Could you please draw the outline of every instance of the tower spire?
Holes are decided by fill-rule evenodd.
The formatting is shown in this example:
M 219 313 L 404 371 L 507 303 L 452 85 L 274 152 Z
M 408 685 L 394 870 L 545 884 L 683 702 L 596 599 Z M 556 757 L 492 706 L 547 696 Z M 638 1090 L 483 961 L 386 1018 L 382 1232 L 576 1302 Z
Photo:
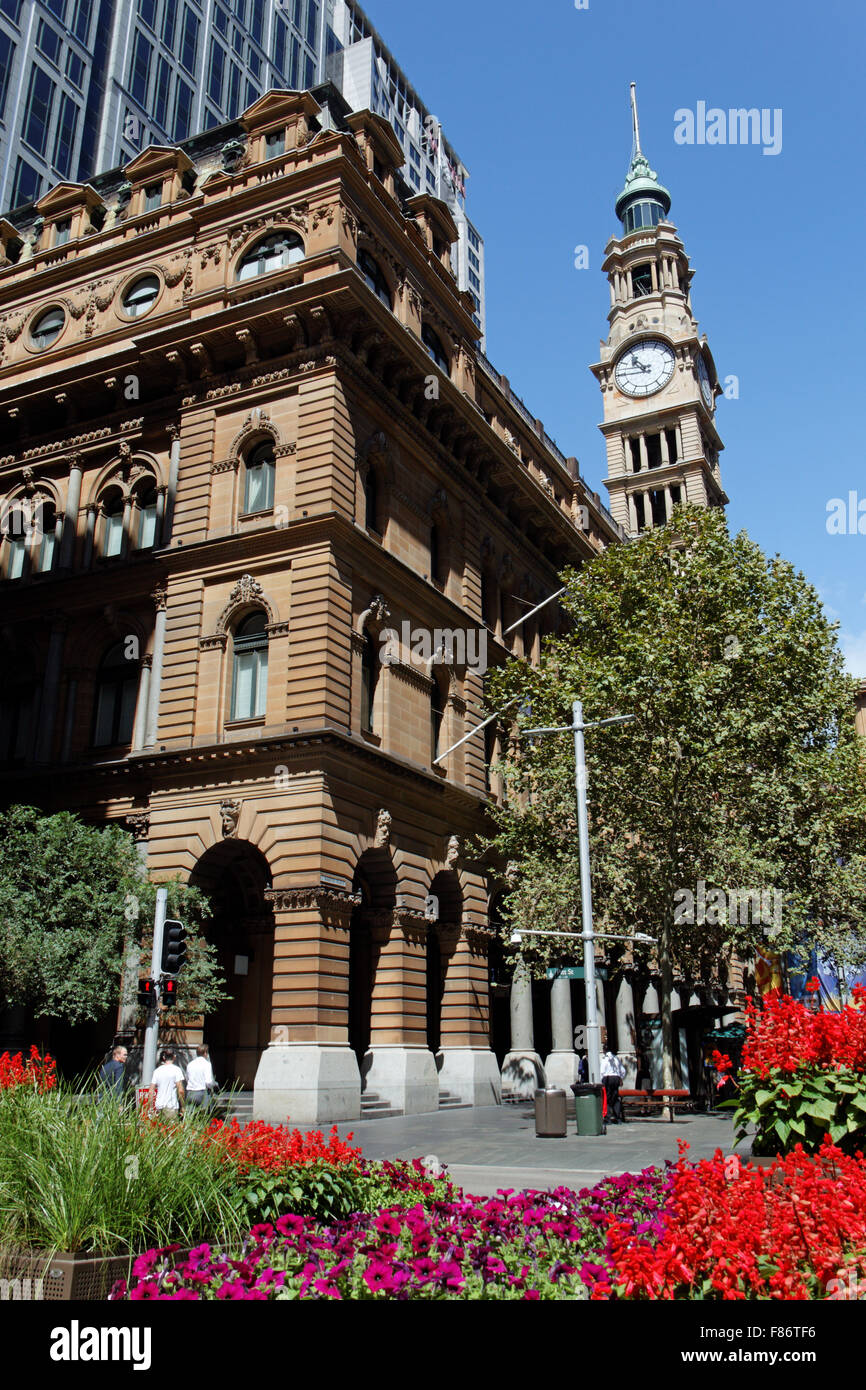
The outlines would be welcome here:
M 633 146 L 632 159 L 637 155 L 642 154 L 640 142 L 640 134 L 635 82 L 630 82 L 630 97 L 632 114 L 633 130 Z

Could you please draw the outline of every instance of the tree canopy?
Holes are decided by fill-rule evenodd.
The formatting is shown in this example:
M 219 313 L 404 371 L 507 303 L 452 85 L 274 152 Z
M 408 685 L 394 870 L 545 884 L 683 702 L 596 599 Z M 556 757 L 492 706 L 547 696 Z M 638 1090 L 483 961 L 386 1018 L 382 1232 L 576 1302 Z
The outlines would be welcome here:
M 0 814 L 0 1005 L 26 1005 L 38 1016 L 46 1015 L 72 1023 L 96 1019 L 119 1000 L 123 961 L 131 943 L 147 948 L 152 935 L 156 887 L 167 886 L 171 913 L 180 917 L 188 927 L 188 957 L 183 967 L 179 1014 L 207 1013 L 224 998 L 214 950 L 196 929 L 210 910 L 201 892 L 180 883 L 158 885 L 146 880 L 131 834 L 115 824 L 94 828 L 67 811 L 47 816 L 32 807 L 18 805 Z M 149 970 L 149 950 L 143 972 Z
M 854 682 L 846 675 L 835 632 L 813 587 L 783 558 L 766 556 L 745 533 L 730 537 L 722 511 L 681 507 L 668 525 L 603 552 L 577 572 L 567 572 L 563 604 L 574 625 L 566 635 L 548 641 L 538 668 L 514 659 L 487 678 L 491 710 L 519 698 L 521 710 L 508 735 L 501 768 L 509 794 L 484 845 L 500 864 L 509 863 L 506 903 L 511 926 L 579 931 L 579 875 L 572 739 L 566 734 L 524 739 L 519 729 L 571 723 L 571 701 L 582 699 L 585 721 L 632 713 L 635 722 L 586 733 L 586 748 L 594 909 L 597 930 L 645 932 L 657 938 L 667 1068 L 670 1063 L 670 996 L 674 963 L 687 979 L 704 980 L 730 948 L 746 951 L 769 936 L 773 951 L 812 943 L 842 966 L 866 962 L 866 770 L 854 722 Z M 550 955 L 537 939 L 535 959 Z

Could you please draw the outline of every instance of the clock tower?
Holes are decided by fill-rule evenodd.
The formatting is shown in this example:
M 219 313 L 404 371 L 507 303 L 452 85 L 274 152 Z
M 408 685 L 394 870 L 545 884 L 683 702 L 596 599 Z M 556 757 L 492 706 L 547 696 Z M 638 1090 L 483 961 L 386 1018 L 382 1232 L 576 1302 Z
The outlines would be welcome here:
M 689 289 L 693 273 L 674 225 L 667 220 L 671 199 L 641 150 L 635 88 L 631 83 L 633 153 L 625 185 L 615 204 L 623 230 L 606 245 L 603 267 L 610 284 L 609 337 L 601 343 L 600 361 L 591 368 L 602 390 L 604 418 L 600 428 L 606 439 L 611 514 L 630 535 L 664 524 L 678 502 L 723 507 L 728 500 L 721 483 L 718 459 L 723 446 L 715 426 L 715 400 L 721 393 L 712 356 L 692 312 Z

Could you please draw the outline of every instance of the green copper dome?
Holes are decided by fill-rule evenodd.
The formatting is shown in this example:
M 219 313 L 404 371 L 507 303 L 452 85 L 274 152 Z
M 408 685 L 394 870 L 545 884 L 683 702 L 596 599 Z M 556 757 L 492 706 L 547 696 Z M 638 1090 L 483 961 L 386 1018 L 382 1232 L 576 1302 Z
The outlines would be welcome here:
M 624 221 L 626 211 L 629 205 L 638 201 L 654 202 L 661 206 L 664 216 L 668 213 L 671 203 L 671 196 L 668 190 L 659 183 L 656 172 L 652 170 L 645 156 L 638 149 L 633 158 L 623 188 L 616 201 L 615 209 L 617 217 Z

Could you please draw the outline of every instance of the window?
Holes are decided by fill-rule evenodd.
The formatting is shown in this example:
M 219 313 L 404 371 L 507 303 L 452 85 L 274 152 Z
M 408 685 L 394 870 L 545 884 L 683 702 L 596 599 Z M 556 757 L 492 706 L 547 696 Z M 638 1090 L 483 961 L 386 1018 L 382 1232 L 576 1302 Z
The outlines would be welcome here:
M 56 306 L 49 309 L 39 316 L 32 326 L 30 334 L 31 345 L 40 350 L 44 350 L 53 344 L 59 336 L 65 323 L 65 315 L 62 308 Z
M 80 90 L 83 86 L 83 82 L 85 67 L 83 60 L 74 50 L 70 49 L 67 57 L 66 70 L 66 74 L 73 86 Z M 2 102 L 0 102 L 0 110 L 2 110 Z
M 414 168 L 410 168 L 409 171 L 410 180 L 414 186 L 420 190 L 421 186 L 421 181 L 419 173 Z
M 41 538 L 38 554 L 36 558 L 36 568 L 39 573 L 50 573 L 53 567 L 55 554 L 57 515 L 54 505 L 46 502 L 42 504 L 39 516 L 39 526 L 41 533 Z
M 73 22 L 73 32 L 78 41 L 86 46 L 88 42 L 92 9 L 92 0 L 77 0 Z
M 185 69 L 191 73 L 195 72 L 198 42 L 199 21 L 190 8 L 185 5 L 183 29 L 180 53 L 180 60 Z
M 158 61 L 154 100 L 154 120 L 162 129 L 166 131 L 171 73 L 171 67 L 164 57 L 160 57 Z
M 374 470 L 370 465 L 363 480 L 364 500 L 364 525 L 367 530 L 378 532 L 378 480 Z
M 42 185 L 42 176 L 21 157 L 19 157 L 16 164 L 16 171 L 11 200 L 11 204 L 13 208 L 32 201 L 38 196 Z
M 260 611 L 252 614 L 242 621 L 235 630 L 233 645 L 234 650 L 231 709 L 231 720 L 249 719 L 264 716 L 266 709 L 268 653 L 265 613 Z
M 93 747 L 108 747 L 130 743 L 132 736 L 138 690 L 138 665 L 125 656 L 126 643 L 122 641 L 114 645 L 104 656 L 97 674 Z
M 229 17 L 225 10 L 224 11 L 220 5 L 216 5 L 214 18 L 217 30 L 225 36 L 228 32 L 229 24 Z
M 177 0 L 164 0 L 163 18 L 161 35 L 163 44 L 171 51 L 174 47 L 178 4 Z
M 71 226 L 71 219 L 67 218 L 56 222 L 54 226 L 54 246 L 60 246 L 65 244 L 70 240 Z
M 245 110 L 254 104 L 261 94 L 257 85 L 249 79 L 246 84 Z
M 296 263 L 304 258 L 304 246 L 298 234 L 290 231 L 285 231 L 272 234 L 261 241 L 244 255 L 238 266 L 237 279 L 243 281 L 255 278 Z
M 668 449 L 669 462 L 673 463 L 677 461 L 678 457 L 677 432 L 675 427 L 665 430 Z
M 189 134 L 192 115 L 193 99 L 193 91 L 185 81 L 178 77 L 176 87 L 175 104 L 174 137 L 175 141 L 185 140 Z
M 8 35 L 0 29 L 0 119 L 3 118 L 10 74 L 15 51 L 15 46 Z
M 632 288 L 633 298 L 642 297 L 652 294 L 653 290 L 651 265 L 647 263 L 635 267 L 632 271 Z
M 264 0 L 252 0 L 252 12 L 250 18 L 250 27 L 253 39 L 257 43 L 261 44 L 263 35 L 264 15 Z
M 45 155 L 55 84 L 42 69 L 34 65 L 31 74 L 22 132 L 24 140 L 41 155 Z
M 37 41 L 36 45 L 40 52 L 52 62 L 57 64 L 62 49 L 63 43 L 61 36 L 44 20 L 40 18 L 37 34 Z
M 228 96 L 226 106 L 227 116 L 231 119 L 235 119 L 238 113 L 239 104 L 241 73 L 236 63 L 230 63 Z
M 79 114 L 79 108 L 68 94 L 64 93 L 61 98 L 54 150 L 54 163 L 57 170 L 64 178 L 69 176 Z
M 253 77 L 260 78 L 262 65 L 260 56 L 250 46 L 248 49 L 248 64 Z
M 317 45 L 319 13 L 319 6 L 317 0 L 309 0 L 306 31 L 306 39 L 308 44 L 311 48 L 315 49 Z
M 123 309 L 128 316 L 133 318 L 142 316 L 150 309 L 158 297 L 160 289 L 160 282 L 156 274 L 148 274 L 138 279 L 125 291 L 122 301 Z
M 144 192 L 144 210 L 148 212 L 156 210 L 162 206 L 163 184 L 159 182 L 146 186 Z
M 244 514 L 248 514 L 271 510 L 274 502 L 275 460 L 273 445 L 267 441 L 253 450 L 246 463 L 245 475 Z
M 470 250 L 468 256 L 469 264 L 478 272 L 480 272 L 480 264 L 478 256 L 474 252 Z
M 300 52 L 300 42 L 296 36 L 292 36 L 289 84 L 290 89 L 297 90 L 299 78 Z
M 28 546 L 32 533 L 31 520 L 32 512 L 30 502 L 23 502 L 12 506 L 5 519 L 4 532 L 8 544 L 5 569 L 7 579 L 20 579 L 24 573 Z
M 275 19 L 274 33 L 273 62 L 282 79 L 285 73 L 286 47 L 288 35 L 287 25 L 283 19 L 278 16 Z
M 46 0 L 47 8 L 58 17 L 61 23 L 65 23 L 65 19 L 67 6 L 67 0 Z
M 430 356 L 440 369 L 450 374 L 450 363 L 440 339 L 433 329 L 425 323 L 422 327 L 422 340 Z
M 362 249 L 358 252 L 357 264 L 366 283 L 376 296 L 390 309 L 392 305 L 390 288 L 378 264 L 368 252 Z
M 151 45 L 141 31 L 137 31 L 132 56 L 129 82 L 131 94 L 140 105 L 146 106 L 152 50 Z
M 480 291 L 480 281 L 477 275 L 470 269 L 468 277 L 470 285 L 477 291 Z
M 104 558 L 121 556 L 123 549 L 124 498 L 121 492 L 115 489 L 102 500 L 103 527 L 101 553 Z
M 247 0 L 235 0 L 235 10 L 236 16 L 240 24 L 244 24 L 246 17 L 246 6 Z
M 434 678 L 433 686 L 430 697 L 431 758 L 431 762 L 435 762 L 440 753 L 440 742 L 443 718 L 443 707 L 442 696 L 438 681 Z
M 23 0 L 0 0 L 0 11 L 12 20 L 16 25 L 19 21 L 20 13 Z
M 271 131 L 266 134 L 265 141 L 265 158 L 270 159 L 285 152 L 285 129 L 280 129 L 275 131 Z
M 376 641 L 368 630 L 364 637 L 365 644 L 362 656 L 361 689 L 361 730 L 372 734 L 375 695 L 379 674 L 379 659 Z
M 232 46 L 235 52 L 243 59 L 244 47 L 244 34 L 242 30 L 238 29 L 234 29 L 232 37 Z
M 305 88 L 309 88 L 314 85 L 315 77 L 315 65 L 312 56 L 305 56 L 304 63 L 304 75 L 303 84 Z
M 156 543 L 157 503 L 157 490 L 155 485 L 151 482 L 140 486 L 136 494 L 139 513 L 136 549 L 145 549 L 153 547 Z
M 156 26 L 156 0 L 138 0 L 138 12 L 139 16 L 151 29 L 155 30 Z
M 476 251 L 480 249 L 480 239 L 478 235 L 472 227 L 468 227 L 468 236 L 470 244 Z
M 410 158 L 413 164 L 420 169 L 421 165 L 420 153 L 414 145 L 410 143 Z

